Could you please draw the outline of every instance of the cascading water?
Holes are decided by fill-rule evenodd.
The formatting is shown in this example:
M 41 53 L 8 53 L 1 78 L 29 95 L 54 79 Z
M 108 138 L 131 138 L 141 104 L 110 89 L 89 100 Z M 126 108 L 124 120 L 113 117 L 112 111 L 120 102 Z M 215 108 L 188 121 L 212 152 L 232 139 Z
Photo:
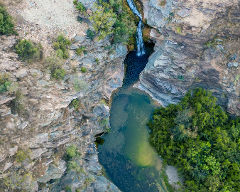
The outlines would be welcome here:
M 137 56 L 141 56 L 145 54 L 145 50 L 144 45 L 142 34 L 142 25 L 143 25 L 142 21 L 142 17 L 140 13 L 138 11 L 135 5 L 132 0 L 127 0 L 129 6 L 133 12 L 134 14 L 138 16 L 140 20 L 137 28 Z

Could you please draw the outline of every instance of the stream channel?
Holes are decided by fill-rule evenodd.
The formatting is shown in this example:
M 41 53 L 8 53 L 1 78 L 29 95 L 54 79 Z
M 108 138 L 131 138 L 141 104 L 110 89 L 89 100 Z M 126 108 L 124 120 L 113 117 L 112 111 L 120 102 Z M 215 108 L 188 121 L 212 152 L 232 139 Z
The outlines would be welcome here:
M 149 131 L 146 125 L 155 107 L 157 107 L 156 103 L 151 99 L 149 95 L 144 92 L 133 87 L 133 84 L 138 80 L 140 72 L 144 69 L 152 50 L 153 45 L 146 45 L 147 52 L 145 55 L 138 57 L 134 51 L 129 53 L 125 60 L 125 77 L 123 86 L 114 92 L 111 98 L 110 123 L 111 127 L 111 131 L 103 136 L 102 137 L 105 141 L 102 145 L 98 145 L 99 157 L 99 162 L 104 168 L 106 177 L 119 188 L 122 192 L 166 192 L 168 191 L 161 175 L 162 169 L 162 161 L 154 149 L 150 145 L 148 141 Z

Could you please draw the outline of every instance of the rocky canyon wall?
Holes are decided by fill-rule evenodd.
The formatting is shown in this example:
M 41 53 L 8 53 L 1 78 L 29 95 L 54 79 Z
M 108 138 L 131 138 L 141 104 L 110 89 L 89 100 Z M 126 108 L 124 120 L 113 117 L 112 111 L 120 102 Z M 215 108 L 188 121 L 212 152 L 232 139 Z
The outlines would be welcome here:
M 74 191 L 77 189 L 85 191 L 118 191 L 118 189 L 103 176 L 102 167 L 99 165 L 94 135 L 106 132 L 109 127 L 109 108 L 104 100 L 109 99 L 113 90 L 122 85 L 124 75 L 123 60 L 127 53 L 126 47 L 121 44 L 111 46 L 107 38 L 101 41 L 92 40 L 87 37 L 86 32 L 89 27 L 89 22 L 77 22 L 78 15 L 72 1 L 63 0 L 57 1 L 32 1 L 24 0 L 22 1 L 5 1 L 8 11 L 14 18 L 19 36 L 0 36 L 0 72 L 9 76 L 8 78 L 19 92 L 18 96 L 10 91 L 0 93 L 0 120 L 1 124 L 0 135 L 0 191 L 41 191 L 41 192 L 66 190 L 70 188 Z M 59 34 L 63 34 L 72 41 L 69 48 L 70 58 L 63 62 L 62 67 L 67 72 L 63 80 L 53 80 L 45 59 L 53 53 L 53 42 Z M 20 60 L 15 52 L 15 46 L 19 38 L 27 39 L 37 43 L 42 43 L 44 60 L 38 62 L 27 63 Z M 71 160 L 71 162 L 66 159 L 66 149 L 73 144 L 77 147 L 78 157 Z M 76 49 L 85 45 L 85 54 L 76 55 Z M 69 105 L 74 99 L 78 99 L 76 105 Z M 14 110 L 21 105 L 21 111 Z M 92 2 L 86 2 L 86 5 L 92 5 Z M 85 68 L 86 72 L 81 71 L 81 67 Z
M 240 22 L 239 17 L 239 2 L 234 0 L 230 1 L 222 0 L 207 1 L 203 0 L 192 1 L 172 0 L 142 0 L 144 11 L 144 17 L 148 25 L 152 27 L 150 34 L 150 38 L 156 43 L 155 51 L 150 58 L 145 70 L 141 73 L 139 82 L 135 86 L 149 93 L 155 99 L 164 106 L 173 103 L 177 103 L 189 89 L 196 87 L 201 87 L 211 90 L 218 99 L 220 105 L 226 109 L 232 115 L 240 115 L 240 108 L 239 91 L 240 87 L 239 78 L 240 72 L 239 64 L 240 60 L 239 43 L 239 26 Z

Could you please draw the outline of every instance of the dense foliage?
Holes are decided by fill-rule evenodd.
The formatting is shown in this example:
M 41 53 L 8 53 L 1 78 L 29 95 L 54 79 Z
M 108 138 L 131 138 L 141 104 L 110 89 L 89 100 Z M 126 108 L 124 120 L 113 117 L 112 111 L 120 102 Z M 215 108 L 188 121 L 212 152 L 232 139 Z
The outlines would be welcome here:
M 54 48 L 56 51 L 57 56 L 64 59 L 68 59 L 69 57 L 69 53 L 67 48 L 71 43 L 71 41 L 66 38 L 62 35 L 59 35 L 56 40 L 57 41 L 53 43 Z
M 20 40 L 16 46 L 15 45 L 16 51 L 16 52 L 23 61 L 27 61 L 30 62 L 34 60 L 35 61 L 41 60 L 42 58 L 42 46 L 39 44 L 35 44 L 30 41 L 31 40 Z
M 3 6 L 3 5 L 0 4 L 0 35 L 6 35 L 17 34 L 17 33 L 14 29 L 14 24 L 12 22 L 12 17 L 8 14 L 6 10 Z
M 114 43 L 120 43 L 118 42 L 128 43 L 129 39 L 136 31 L 136 26 L 134 22 L 133 18 L 131 18 L 131 11 L 129 11 L 126 5 L 125 1 L 117 0 L 116 1 L 110 0 L 105 1 L 101 0 L 99 0 L 97 5 L 96 3 L 95 6 L 96 11 L 94 11 L 90 18 L 93 24 L 93 27 L 95 31 L 98 35 L 99 40 L 103 39 L 107 36 L 113 37 L 112 38 Z
M 93 41 L 95 35 L 93 31 L 90 29 L 88 29 L 86 35 L 87 33 L 87 37 Z
M 199 191 L 203 192 L 210 191 L 216 191 L 227 192 L 240 191 L 240 119 L 231 119 L 226 112 L 224 112 L 222 108 L 216 104 L 217 99 L 211 95 L 211 92 L 198 88 L 188 92 L 178 105 L 174 105 L 172 104 L 165 108 L 162 107 L 155 110 L 151 119 L 148 124 L 151 131 L 150 136 L 150 142 L 167 163 L 178 167 L 184 177 L 185 191 Z

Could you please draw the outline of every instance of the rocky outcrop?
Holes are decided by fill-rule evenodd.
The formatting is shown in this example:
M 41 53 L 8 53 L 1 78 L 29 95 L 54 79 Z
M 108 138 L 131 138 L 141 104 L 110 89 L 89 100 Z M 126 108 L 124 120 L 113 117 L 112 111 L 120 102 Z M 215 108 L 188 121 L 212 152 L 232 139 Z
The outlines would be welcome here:
M 124 73 L 123 60 L 127 53 L 126 47 L 121 44 L 111 46 L 108 38 L 101 41 L 91 41 L 86 35 L 88 24 L 84 22 L 81 24 L 76 21 L 69 23 L 70 28 L 66 27 L 61 21 L 57 27 L 47 26 L 58 15 L 59 11 L 50 18 L 42 16 L 35 22 L 31 16 L 32 11 L 38 8 L 44 12 L 47 7 L 37 0 L 34 4 L 24 6 L 25 1 L 18 6 L 10 5 L 9 12 L 21 14 L 16 22 L 18 33 L 24 38 L 37 42 L 42 41 L 45 59 L 53 50 L 52 41 L 59 31 L 66 31 L 68 38 L 73 39 L 70 48 L 70 58 L 64 61 L 62 66 L 66 72 L 65 78 L 59 81 L 52 79 L 45 60 L 29 64 L 22 62 L 14 51 L 14 47 L 18 39 L 18 36 L 0 36 L 0 74 L 8 74 L 11 85 L 11 89 L 0 94 L 0 116 L 2 129 L 0 131 L 0 189 L 10 188 L 14 190 L 33 191 L 56 191 L 64 190 L 68 184 L 73 190 L 80 189 L 90 191 L 102 190 L 113 191 L 119 191 L 115 186 L 102 176 L 102 168 L 99 163 L 95 143 L 95 135 L 108 131 L 109 127 L 109 108 L 102 98 L 109 99 L 113 90 L 122 85 Z M 69 171 L 69 161 L 65 157 L 65 150 L 71 144 L 76 144 L 80 156 L 70 160 L 76 162 L 77 166 Z M 63 1 L 67 5 L 61 14 L 65 17 L 71 16 L 67 19 L 77 18 L 72 2 Z M 86 52 L 80 56 L 74 51 L 81 46 L 85 46 Z M 78 109 L 70 104 L 74 99 L 78 100 Z M 55 10 L 59 3 L 47 2 L 51 4 L 51 9 Z M 83 73 L 80 67 L 86 67 L 87 71 Z M 86 1 L 86 5 L 93 3 Z M 16 96 L 17 89 L 20 95 Z M 71 10 L 68 14 L 65 10 Z
M 145 17 L 147 21 L 153 28 L 150 34 L 152 39 L 156 42 L 155 52 L 152 54 L 146 67 L 140 76 L 140 80 L 135 86 L 147 92 L 162 105 L 165 106 L 171 103 L 177 103 L 189 89 L 196 87 L 201 87 L 211 90 L 218 99 L 219 104 L 227 110 L 231 115 L 240 115 L 239 100 L 239 77 L 240 73 L 238 65 L 240 54 L 237 48 L 239 45 L 239 7 L 237 1 L 225 1 L 217 0 L 213 2 L 205 1 L 175 1 L 167 0 L 166 6 L 157 6 L 163 1 L 153 4 L 154 1 L 143 1 Z M 153 10 L 158 11 L 158 13 L 165 22 L 158 25 L 152 21 L 149 14 Z M 168 8 L 171 3 L 171 10 Z

